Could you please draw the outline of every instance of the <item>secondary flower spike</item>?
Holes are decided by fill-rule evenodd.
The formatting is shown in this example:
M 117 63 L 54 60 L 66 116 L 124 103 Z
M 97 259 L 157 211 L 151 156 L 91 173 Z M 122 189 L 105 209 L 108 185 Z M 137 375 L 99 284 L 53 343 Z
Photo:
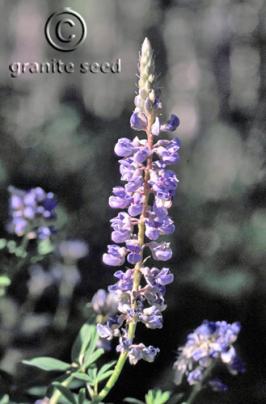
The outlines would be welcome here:
M 179 351 L 179 355 L 173 366 L 175 373 L 175 383 L 180 384 L 185 376 L 188 383 L 192 385 L 206 381 L 213 390 L 218 391 L 224 391 L 227 387 L 218 379 L 205 380 L 206 372 L 220 362 L 225 365 L 231 374 L 235 375 L 244 371 L 244 366 L 237 354 L 234 345 L 238 337 L 240 330 L 240 324 L 237 322 L 230 324 L 225 321 L 219 321 L 215 322 L 205 320 L 201 325 L 188 335 L 186 343 Z
M 34 238 L 45 239 L 49 238 L 55 231 L 54 227 L 52 226 L 52 222 L 56 217 L 55 209 L 57 204 L 54 194 L 51 192 L 45 192 L 40 186 L 26 191 L 10 186 L 9 189 L 10 194 L 9 205 L 9 212 L 10 220 L 8 224 L 8 231 L 15 234 L 19 237 L 26 236 L 32 239 Z
M 135 364 L 141 359 L 152 362 L 155 358 L 160 349 L 134 342 L 136 323 L 141 323 L 151 329 L 162 328 L 163 324 L 162 312 L 166 307 L 164 297 L 167 285 L 173 281 L 173 275 L 168 267 L 159 268 L 148 264 L 151 259 L 164 264 L 173 256 L 170 243 L 159 239 L 163 236 L 172 234 L 176 228 L 168 213 L 178 182 L 175 173 L 167 167 L 178 161 L 180 144 L 178 139 L 174 138 L 162 139 L 157 138 L 161 132 L 173 132 L 179 124 L 179 120 L 173 113 L 168 120 L 162 122 L 162 106 L 156 84 L 155 67 L 153 53 L 149 40 L 145 38 L 141 49 L 139 61 L 138 92 L 134 100 L 135 108 L 130 120 L 131 128 L 143 133 L 144 137 L 136 137 L 132 139 L 124 137 L 118 140 L 114 150 L 119 159 L 122 185 L 114 187 L 109 200 L 110 207 L 114 209 L 123 209 L 111 221 L 112 232 L 111 237 L 113 243 L 108 246 L 107 251 L 103 256 L 103 261 L 106 265 L 120 268 L 115 273 L 116 282 L 108 290 L 117 296 L 117 312 L 110 315 L 105 324 L 98 324 L 98 332 L 101 337 L 110 341 L 114 336 L 120 339 L 116 350 L 122 354 L 126 354 L 131 364 Z

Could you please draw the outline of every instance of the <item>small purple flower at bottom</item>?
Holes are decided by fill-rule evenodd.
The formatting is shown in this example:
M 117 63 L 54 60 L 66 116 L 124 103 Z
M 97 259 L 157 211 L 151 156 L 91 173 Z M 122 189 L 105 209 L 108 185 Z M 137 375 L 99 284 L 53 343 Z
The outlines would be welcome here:
M 120 338 L 120 343 L 117 347 L 117 351 L 119 352 L 123 352 L 127 351 L 130 364 L 135 365 L 139 362 L 138 361 L 142 359 L 148 362 L 153 362 L 156 356 L 160 351 L 159 348 L 156 348 L 152 346 L 146 346 L 142 343 L 138 344 L 131 344 L 129 340 L 125 340 L 125 338 Z
M 240 324 L 237 322 L 230 324 L 224 321 L 219 321 L 215 322 L 205 320 L 201 325 L 188 335 L 186 344 L 180 350 L 179 355 L 173 367 L 175 371 L 175 383 L 180 384 L 185 376 L 188 383 L 192 385 L 203 382 L 207 383 L 216 391 L 224 391 L 226 387 L 219 379 L 205 380 L 208 371 L 212 370 L 217 364 L 224 364 L 230 373 L 235 374 L 241 373 L 245 370 L 242 362 L 238 356 L 233 345 L 237 339 L 240 329 Z

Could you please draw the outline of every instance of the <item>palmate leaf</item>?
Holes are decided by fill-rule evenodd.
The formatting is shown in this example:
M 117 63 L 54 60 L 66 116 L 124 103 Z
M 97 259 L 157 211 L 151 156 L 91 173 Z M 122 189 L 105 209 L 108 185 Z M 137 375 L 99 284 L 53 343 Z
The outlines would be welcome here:
M 87 383 L 91 383 L 91 379 L 87 374 L 80 372 L 75 372 L 71 374 L 77 379 L 83 381 Z
M 26 365 L 36 367 L 42 370 L 47 371 L 60 371 L 64 372 L 69 369 L 71 365 L 70 364 L 54 358 L 50 357 L 39 357 L 28 360 L 23 360 L 22 363 Z
M 102 366 L 97 373 L 95 377 L 94 384 L 98 384 L 103 381 L 105 380 L 112 375 L 113 371 L 111 368 L 116 364 L 116 361 L 112 361 L 112 362 L 107 363 Z
M 98 337 L 97 333 L 96 326 L 91 324 L 85 323 L 81 328 L 79 333 L 72 347 L 71 353 L 71 357 L 72 361 L 75 361 L 82 365 L 88 366 L 98 359 L 104 351 L 97 350 L 99 352 L 92 357 L 96 348 Z M 87 364 L 84 363 L 87 362 Z
M 163 392 L 160 390 L 149 390 L 145 397 L 145 400 L 146 404 L 163 404 L 167 403 L 170 398 L 170 392 L 168 391 Z
M 84 360 L 84 364 L 86 368 L 87 368 L 95 362 L 103 355 L 104 351 L 103 349 L 97 349 L 93 352 L 89 351 L 89 350 L 85 353 Z

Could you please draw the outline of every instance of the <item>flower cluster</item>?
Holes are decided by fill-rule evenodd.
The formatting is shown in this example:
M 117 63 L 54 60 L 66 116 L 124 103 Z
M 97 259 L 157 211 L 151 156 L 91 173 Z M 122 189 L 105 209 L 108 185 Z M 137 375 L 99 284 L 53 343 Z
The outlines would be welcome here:
M 235 375 L 244 371 L 244 367 L 242 362 L 238 356 L 233 345 L 237 339 L 240 329 L 240 324 L 237 322 L 230 324 L 225 321 L 220 321 L 214 322 L 205 320 L 202 325 L 195 329 L 192 333 L 188 335 L 186 345 L 180 349 L 180 353 L 174 365 L 175 375 L 175 380 L 176 384 L 181 384 L 184 375 L 190 385 L 192 385 L 203 382 L 209 369 L 212 369 L 214 365 L 220 363 L 225 364 L 231 374 Z M 219 379 L 213 379 L 208 381 L 213 390 L 221 391 L 227 388 Z
M 141 49 L 139 68 L 139 92 L 135 99 L 135 109 L 130 120 L 131 127 L 136 130 L 143 130 L 147 135 L 145 139 L 136 137 L 132 140 L 125 138 L 119 139 L 113 150 L 119 158 L 121 179 L 126 185 L 114 187 L 113 192 L 109 199 L 110 208 L 124 210 L 111 220 L 112 232 L 111 236 L 113 243 L 108 246 L 107 251 L 103 256 L 103 262 L 107 265 L 116 267 L 126 265 L 125 270 L 119 270 L 114 273 L 117 282 L 109 287 L 109 291 L 118 295 L 118 312 L 114 315 L 110 316 L 105 324 L 98 324 L 98 332 L 101 337 L 110 340 L 114 337 L 119 337 L 119 344 L 116 351 L 127 352 L 130 363 L 135 365 L 140 358 L 152 362 L 159 350 L 151 346 L 146 347 L 143 343 L 133 345 L 134 331 L 130 330 L 130 325 L 140 322 L 150 329 L 162 328 L 162 311 L 166 308 L 164 297 L 166 286 L 173 281 L 173 276 L 168 268 L 147 267 L 146 262 L 151 256 L 155 261 L 168 261 L 172 256 L 172 251 L 169 243 L 159 240 L 160 236 L 173 234 L 175 228 L 174 224 L 168 213 L 178 182 L 175 173 L 167 167 L 176 162 L 179 158 L 178 152 L 180 147 L 178 139 L 154 141 L 161 131 L 174 131 L 180 122 L 174 114 L 166 123 L 161 124 L 160 115 L 161 103 L 154 86 L 154 64 L 153 53 L 149 42 L 146 38 Z
M 41 187 L 33 188 L 27 191 L 21 190 L 11 186 L 9 188 L 10 195 L 9 204 L 9 209 L 10 221 L 8 225 L 8 229 L 10 233 L 13 233 L 20 237 L 25 236 L 32 239 L 34 238 L 43 239 L 49 238 L 54 231 L 54 229 L 51 225 L 51 220 L 55 219 L 55 212 L 56 202 L 54 194 L 51 192 L 46 193 Z

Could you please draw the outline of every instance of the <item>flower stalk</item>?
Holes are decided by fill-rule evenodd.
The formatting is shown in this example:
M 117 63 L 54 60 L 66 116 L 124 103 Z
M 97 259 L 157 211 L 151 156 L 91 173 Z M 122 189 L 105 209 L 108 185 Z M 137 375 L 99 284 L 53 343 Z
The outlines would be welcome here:
M 105 398 L 116 382 L 128 358 L 130 363 L 134 365 L 141 359 L 152 362 L 160 349 L 150 346 L 146 346 L 142 343 L 134 344 L 137 323 L 142 322 L 146 327 L 154 329 L 162 327 L 162 312 L 166 307 L 164 300 L 165 286 L 173 281 L 173 276 L 168 268 L 149 268 L 144 265 L 148 258 L 145 253 L 148 248 L 154 260 L 161 261 L 166 261 L 171 258 L 172 252 L 168 242 L 155 242 L 161 235 L 167 235 L 173 233 L 174 225 L 168 213 L 178 181 L 174 173 L 170 170 L 166 169 L 167 165 L 174 163 L 178 160 L 179 143 L 177 139 L 167 140 L 160 140 L 154 145 L 154 138 L 162 132 L 174 131 L 180 122 L 174 114 L 166 123 L 161 124 L 161 104 L 155 81 L 155 69 L 153 53 L 149 40 L 145 38 L 140 52 L 139 67 L 138 93 L 134 100 L 135 109 L 130 119 L 130 124 L 132 129 L 145 132 L 147 138 L 143 139 L 136 137 L 132 140 L 125 138 L 119 139 L 115 147 L 115 152 L 119 157 L 121 180 L 127 182 L 124 187 L 120 186 L 113 189 L 113 194 L 109 199 L 110 207 L 116 209 L 128 209 L 111 220 L 112 234 L 112 240 L 115 244 L 109 245 L 107 252 L 103 256 L 103 262 L 110 266 L 123 266 L 126 260 L 133 268 L 126 267 L 126 272 L 118 271 L 113 275 L 119 280 L 116 284 L 109 286 L 109 292 L 115 294 L 118 300 L 118 312 L 109 316 L 106 323 L 97 326 L 100 337 L 109 341 L 115 337 L 119 338 L 117 349 L 120 354 L 113 373 L 97 397 L 97 403 Z M 123 242 L 126 246 L 120 246 Z

